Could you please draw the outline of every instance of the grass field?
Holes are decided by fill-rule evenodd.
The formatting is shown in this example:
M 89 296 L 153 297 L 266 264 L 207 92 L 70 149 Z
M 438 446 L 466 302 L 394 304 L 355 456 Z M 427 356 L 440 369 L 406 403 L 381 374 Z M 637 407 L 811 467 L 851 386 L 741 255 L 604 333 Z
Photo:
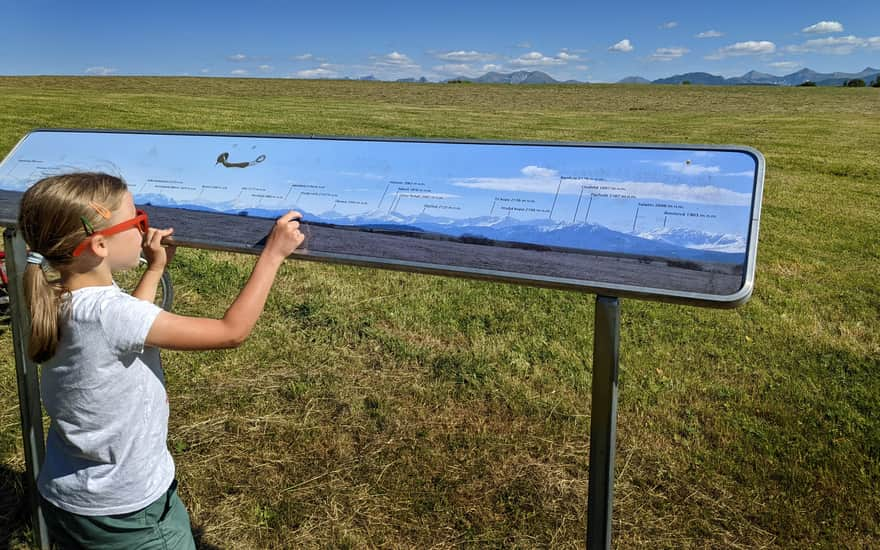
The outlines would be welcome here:
M 613 540 L 619 548 L 730 548 L 879 547 L 880 534 L 880 89 L 588 85 L 584 86 L 426 85 L 356 82 L 93 77 L 89 78 L 0 78 L 0 156 L 36 127 L 60 127 L 539 140 L 743 144 L 760 149 L 768 160 L 755 292 L 751 302 L 736 310 L 712 310 L 630 300 L 621 301 L 621 370 Z M 198 540 L 205 548 L 382 547 L 583 547 L 586 509 L 593 309 L 591 295 L 306 262 L 287 262 L 253 336 L 240 349 L 224 352 L 163 354 L 172 411 L 169 442 Z M 22 508 L 23 459 L 9 326 L 0 330 L 0 473 L 0 530 L 15 549 L 32 539 Z M 178 313 L 220 316 L 236 294 L 253 263 L 253 257 L 181 249 L 172 268 Z

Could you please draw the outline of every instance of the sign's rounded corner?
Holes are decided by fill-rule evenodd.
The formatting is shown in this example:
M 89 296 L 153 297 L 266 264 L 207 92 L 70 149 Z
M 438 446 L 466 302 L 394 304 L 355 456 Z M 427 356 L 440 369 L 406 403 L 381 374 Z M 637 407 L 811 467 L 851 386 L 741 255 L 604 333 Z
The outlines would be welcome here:
M 719 306 L 728 309 L 733 309 L 743 305 L 750 300 L 754 290 L 754 283 L 751 281 L 747 281 L 738 291 L 730 295 L 724 297 L 723 301 L 719 301 Z

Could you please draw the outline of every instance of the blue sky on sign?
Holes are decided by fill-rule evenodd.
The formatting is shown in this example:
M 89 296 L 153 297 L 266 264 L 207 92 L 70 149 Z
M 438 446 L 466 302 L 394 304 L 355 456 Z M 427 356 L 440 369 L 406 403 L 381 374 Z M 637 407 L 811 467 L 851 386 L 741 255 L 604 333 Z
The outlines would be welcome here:
M 522 220 L 549 219 L 569 223 L 588 221 L 619 231 L 629 231 L 637 215 L 643 224 L 665 225 L 663 213 L 671 207 L 681 214 L 697 213 L 705 216 L 675 221 L 691 228 L 745 236 L 749 224 L 756 165 L 753 156 L 737 151 L 666 149 L 568 147 L 544 145 L 497 146 L 383 141 L 314 140 L 223 136 L 198 136 L 49 132 L 35 132 L 0 167 L 0 189 L 22 190 L 46 174 L 78 170 L 107 171 L 125 177 L 139 201 L 152 194 L 163 196 L 179 204 L 198 204 L 222 211 L 228 209 L 267 208 L 266 199 L 279 211 L 294 208 L 316 215 L 374 215 L 378 212 L 417 215 L 432 205 L 432 214 L 458 220 L 490 215 L 503 216 L 505 205 L 526 207 L 512 217 Z M 253 162 L 252 167 L 224 168 L 217 159 L 221 152 L 232 162 Z M 587 203 L 598 206 L 586 221 Z
M 2 27 L 0 34 L 0 75 L 165 75 L 315 78 L 375 77 L 386 80 L 423 77 L 435 81 L 462 75 L 473 77 L 492 71 L 541 70 L 560 80 L 612 82 L 634 74 L 651 79 L 698 70 L 730 77 L 754 70 L 782 76 L 806 67 L 821 72 L 858 72 L 868 66 L 880 67 L 880 0 L 826 2 L 817 0 L 713 2 L 697 1 L 561 2 L 473 1 L 297 2 L 263 1 L 165 2 L 0 0 Z

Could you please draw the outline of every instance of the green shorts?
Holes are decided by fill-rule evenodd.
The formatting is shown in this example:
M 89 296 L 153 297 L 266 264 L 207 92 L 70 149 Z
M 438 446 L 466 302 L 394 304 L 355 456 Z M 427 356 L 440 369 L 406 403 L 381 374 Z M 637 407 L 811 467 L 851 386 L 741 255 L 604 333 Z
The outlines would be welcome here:
M 177 481 L 175 480 L 164 495 L 143 509 L 131 513 L 105 516 L 86 516 L 64 511 L 41 497 L 41 505 L 53 546 L 62 549 L 158 549 L 166 550 L 177 549 L 195 549 L 188 512 L 177 494 Z

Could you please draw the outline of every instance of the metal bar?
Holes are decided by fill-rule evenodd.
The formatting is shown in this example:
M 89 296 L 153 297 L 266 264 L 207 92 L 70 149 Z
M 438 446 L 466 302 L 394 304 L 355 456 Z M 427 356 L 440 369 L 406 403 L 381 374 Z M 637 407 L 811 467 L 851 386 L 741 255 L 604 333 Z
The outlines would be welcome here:
M 18 231 L 10 227 L 4 233 L 5 247 L 13 342 L 19 398 L 19 403 L 26 468 L 26 485 L 36 543 L 41 549 L 48 550 L 50 546 L 49 535 L 40 504 L 36 483 L 45 453 L 45 447 L 37 365 L 30 360 L 27 353 L 27 342 L 30 331 L 30 317 L 25 301 L 23 287 L 23 275 L 26 264 L 26 244 Z
M 597 296 L 595 316 L 590 445 L 589 482 L 587 508 L 587 548 L 592 549 L 610 549 L 611 545 L 614 468 L 617 417 L 619 357 L 619 301 L 617 297 Z

